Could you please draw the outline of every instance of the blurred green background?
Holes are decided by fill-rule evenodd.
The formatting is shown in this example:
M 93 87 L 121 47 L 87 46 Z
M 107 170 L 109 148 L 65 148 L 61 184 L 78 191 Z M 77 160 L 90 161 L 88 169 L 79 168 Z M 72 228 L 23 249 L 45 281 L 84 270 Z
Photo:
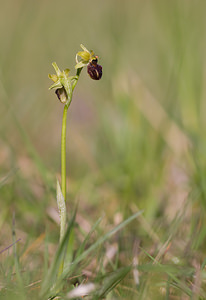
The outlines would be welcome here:
M 1 2 L 0 19 L 0 159 L 1 192 L 0 190 L 2 245 L 5 245 L 4 234 L 7 230 L 5 226 L 11 224 L 12 212 L 16 212 L 17 227 L 29 234 L 39 234 L 44 230 L 47 220 L 49 207 L 55 207 L 55 192 L 56 176 L 60 171 L 60 156 L 61 122 L 63 107 L 53 92 L 48 90 L 51 84 L 47 73 L 53 73 L 52 62 L 56 61 L 60 69 L 69 68 L 74 75 L 75 55 L 80 50 L 80 43 L 95 51 L 103 68 L 103 77 L 99 82 L 92 81 L 84 69 L 77 85 L 69 112 L 67 138 L 69 195 L 68 207 L 72 209 L 79 200 L 79 213 L 90 221 L 95 220 L 104 212 L 111 223 L 115 223 L 139 209 L 144 209 L 144 222 L 131 229 L 131 241 L 137 235 L 152 236 L 151 227 L 165 241 L 178 212 L 182 216 L 178 224 L 179 238 L 186 238 L 198 228 L 201 237 L 193 247 L 204 247 L 205 230 L 201 231 L 204 220 L 206 194 L 205 159 L 206 59 L 206 2 L 202 0 L 194 1 L 190 0 L 122 1 L 106 0 L 102 1 L 36 0 L 10 0 Z
M 47 183 L 38 182 L 34 169 L 38 166 L 30 154 L 34 151 L 54 178 L 60 169 L 60 144 L 62 108 L 54 93 L 47 90 L 51 83 L 47 77 L 47 73 L 53 73 L 52 62 L 56 61 L 62 69 L 69 67 L 74 75 L 75 55 L 80 49 L 80 43 L 95 51 L 103 68 L 103 76 L 100 82 L 91 81 L 85 69 L 77 86 L 69 113 L 68 132 L 68 174 L 71 181 L 69 191 L 72 203 L 77 198 L 86 205 L 97 204 L 100 211 L 96 211 L 97 216 L 104 209 L 112 214 L 119 210 L 126 213 L 132 203 L 144 209 L 147 216 L 154 217 L 159 212 L 161 203 L 166 201 L 170 192 L 167 180 L 173 164 L 189 165 L 185 158 L 185 145 L 192 144 L 195 140 L 195 149 L 200 144 L 200 151 L 204 147 L 205 103 L 205 24 L 204 13 L 206 5 L 204 1 L 99 1 L 95 3 L 91 1 L 16 1 L 4 1 L 1 6 L 0 31 L 1 44 L 0 53 L 0 90 L 1 108 L 0 139 L 1 174 L 2 178 L 10 171 L 17 170 L 10 181 L 15 190 L 15 177 L 24 181 L 18 182 L 19 194 L 24 193 L 21 184 L 32 186 L 32 191 L 37 193 L 37 199 L 30 200 L 35 207 L 37 200 L 42 204 L 48 201 L 47 197 L 42 201 L 43 194 L 42 185 Z M 10 200 L 17 210 L 21 210 L 21 205 L 16 201 Z M 22 204 L 27 201 L 22 194 L 19 200 Z

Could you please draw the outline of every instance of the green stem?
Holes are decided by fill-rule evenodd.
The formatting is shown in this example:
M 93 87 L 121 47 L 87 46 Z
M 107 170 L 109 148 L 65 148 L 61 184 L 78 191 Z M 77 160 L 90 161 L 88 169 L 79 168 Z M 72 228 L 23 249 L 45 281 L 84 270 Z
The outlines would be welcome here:
M 62 127 L 61 144 L 61 185 L 62 193 L 65 201 L 66 203 L 66 129 L 67 115 L 68 107 L 70 106 L 65 105 L 64 107 L 62 123 Z
M 78 70 L 77 68 L 76 76 L 77 78 L 74 82 L 72 86 L 72 91 L 73 91 L 77 83 L 81 72 L 83 68 L 79 68 Z
M 67 192 L 66 185 L 66 131 L 67 115 L 68 109 L 71 103 L 72 99 L 72 94 L 80 75 L 82 69 L 78 69 L 76 75 L 76 79 L 73 83 L 72 86 L 72 92 L 70 95 L 70 91 L 66 91 L 69 97 L 69 99 L 68 103 L 64 106 L 62 122 L 61 146 L 61 189 L 63 197 L 63 204 L 61 204 L 61 208 L 64 207 L 65 209 L 60 209 L 60 242 L 61 242 L 65 234 L 66 229 L 66 190 Z M 64 261 L 65 257 L 63 256 L 62 260 L 61 260 L 59 268 L 58 277 L 62 275 L 64 265 Z
M 63 112 L 62 125 L 61 146 L 61 189 L 63 197 L 63 200 L 61 197 L 61 202 L 58 203 L 59 207 L 60 215 L 60 243 L 61 243 L 65 234 L 66 230 L 66 181 L 66 123 L 67 119 L 68 105 L 65 105 L 64 108 Z M 58 277 L 60 277 L 63 271 L 64 263 L 64 258 L 65 260 L 64 254 L 61 260 L 59 268 Z
M 71 94 L 68 102 L 64 107 L 62 123 L 62 127 L 61 146 L 61 187 L 63 196 L 66 203 L 66 126 L 67 116 L 67 112 L 72 100 L 72 94 Z M 72 89 L 72 93 L 73 91 L 79 78 L 79 76 L 82 70 L 82 68 L 78 68 L 76 74 L 77 79 L 73 82 Z M 67 91 L 65 92 L 69 93 L 69 91 Z

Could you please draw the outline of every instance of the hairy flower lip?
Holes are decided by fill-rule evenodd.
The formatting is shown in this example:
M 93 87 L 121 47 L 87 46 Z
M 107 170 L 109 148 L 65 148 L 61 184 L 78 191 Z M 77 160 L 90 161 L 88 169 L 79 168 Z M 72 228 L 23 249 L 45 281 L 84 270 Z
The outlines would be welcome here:
M 88 64 L 87 68 L 87 72 L 89 75 L 91 79 L 96 80 L 100 80 L 102 76 L 102 66 L 98 64 L 97 63 L 97 58 L 94 63 L 93 61 Z

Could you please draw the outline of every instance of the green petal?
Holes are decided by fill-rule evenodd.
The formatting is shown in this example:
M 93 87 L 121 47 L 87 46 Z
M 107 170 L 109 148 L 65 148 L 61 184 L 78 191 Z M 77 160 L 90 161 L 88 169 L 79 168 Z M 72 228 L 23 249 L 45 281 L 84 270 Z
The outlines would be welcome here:
M 90 53 L 86 51 L 81 51 L 76 54 L 79 56 L 85 61 L 89 62 L 89 61 L 91 57 Z
M 88 62 L 82 61 L 81 61 L 75 65 L 75 69 L 77 69 L 87 66 Z
M 85 51 L 89 53 L 89 50 L 82 44 L 80 44 L 80 47 Z
M 55 89 L 62 88 L 62 83 L 61 85 L 60 80 L 59 80 L 56 82 L 52 85 L 51 85 L 49 89 Z
M 52 81 L 56 83 L 58 80 L 58 79 L 57 75 L 53 74 L 48 74 L 48 76 Z
M 68 68 L 64 70 L 64 72 L 67 78 L 69 76 L 70 68 L 69 70 Z
M 61 72 L 62 73 L 56 63 L 57 62 L 53 62 L 52 65 L 54 68 L 58 77 L 61 76 Z

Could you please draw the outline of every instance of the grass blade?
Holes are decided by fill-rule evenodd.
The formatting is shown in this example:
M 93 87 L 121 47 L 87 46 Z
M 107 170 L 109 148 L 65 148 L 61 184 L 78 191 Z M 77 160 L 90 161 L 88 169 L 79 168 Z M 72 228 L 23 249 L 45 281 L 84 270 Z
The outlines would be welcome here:
M 139 216 L 144 211 L 140 211 L 138 212 L 127 219 L 114 228 L 103 236 L 101 237 L 92 245 L 85 251 L 79 256 L 77 257 L 76 258 L 72 264 L 72 266 L 70 265 L 66 267 L 65 268 L 62 276 L 64 278 L 70 275 L 73 270 L 79 262 L 86 258 L 89 254 L 101 245 L 113 235 L 118 231 L 125 227 L 127 225 Z
M 51 266 L 45 280 L 43 282 L 41 291 L 40 296 L 44 296 L 52 290 L 53 292 L 57 291 L 59 286 L 59 285 L 63 282 L 59 280 L 57 281 L 57 276 L 60 264 L 62 260 L 62 256 L 65 255 L 66 250 L 70 236 L 71 233 L 74 226 L 75 219 L 76 215 L 76 209 L 68 225 L 65 235 L 62 240 L 57 250 L 56 254 L 54 258 Z M 58 283 L 57 285 L 56 280 Z

